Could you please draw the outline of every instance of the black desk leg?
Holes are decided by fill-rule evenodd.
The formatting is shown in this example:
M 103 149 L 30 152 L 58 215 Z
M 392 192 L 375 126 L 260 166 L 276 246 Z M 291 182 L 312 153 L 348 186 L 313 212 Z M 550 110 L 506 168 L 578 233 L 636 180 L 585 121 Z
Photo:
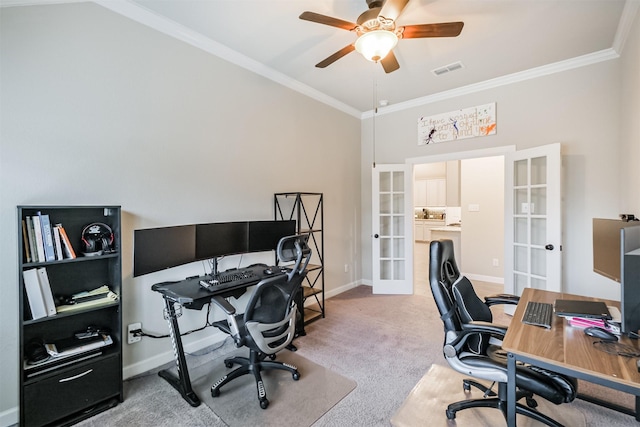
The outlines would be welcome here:
M 159 372 L 159 376 L 163 378 L 177 390 L 178 390 L 184 399 L 192 406 L 196 407 L 200 405 L 201 401 L 193 390 L 191 384 L 183 348 L 176 314 L 173 302 L 165 298 L 167 313 L 167 320 L 169 324 L 170 334 L 172 341 L 178 374 L 177 378 L 171 371 L 165 370 Z
M 508 352 L 507 357 L 508 376 L 507 389 L 507 425 L 510 427 L 516 427 L 516 359 L 514 354 Z

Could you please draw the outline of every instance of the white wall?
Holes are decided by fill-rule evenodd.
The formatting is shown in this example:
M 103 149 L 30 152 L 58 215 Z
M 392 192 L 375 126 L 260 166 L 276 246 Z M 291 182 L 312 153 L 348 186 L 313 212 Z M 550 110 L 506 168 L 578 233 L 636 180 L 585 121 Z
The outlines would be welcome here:
M 504 156 L 461 160 L 461 203 L 462 217 L 461 250 L 462 263 L 461 269 L 464 273 L 495 282 L 500 282 L 504 275 L 503 271 L 504 259 L 504 192 L 494 190 L 504 186 Z M 480 210 L 470 210 L 468 205 L 477 205 Z M 498 260 L 498 266 L 493 266 L 493 258 Z
M 382 109 L 376 119 L 375 163 L 402 163 L 409 159 L 514 145 L 518 150 L 556 142 L 562 143 L 563 191 L 563 287 L 567 292 L 619 299 L 619 285 L 592 272 L 591 218 L 596 217 L 616 218 L 633 189 L 637 194 L 638 172 L 621 176 L 621 147 L 636 151 L 639 141 L 636 118 L 640 113 L 637 103 L 638 96 L 629 95 L 622 96 L 623 86 L 632 88 L 637 95 L 639 82 L 638 63 L 638 19 L 622 58 L 521 82 L 456 97 L 405 110 L 386 113 Z M 424 146 L 417 146 L 417 118 L 483 104 L 497 102 L 497 135 Z M 374 156 L 372 140 L 372 119 L 362 122 L 362 198 L 363 227 L 362 236 L 363 280 L 371 280 L 371 167 Z M 626 210 L 640 212 L 636 195 Z M 637 156 L 632 159 L 625 158 L 629 172 L 638 161 Z M 622 113 L 630 119 L 622 124 Z M 380 94 L 381 98 L 393 99 L 387 94 Z M 621 135 L 621 125 L 628 129 Z
M 360 236 L 359 120 L 183 43 L 120 16 L 92 3 L 59 5 L 3 8 L 0 20 L 2 105 L 0 155 L 0 266 L 0 325 L 1 358 L 0 425 L 17 422 L 18 388 L 18 337 L 17 204 L 119 204 L 123 211 L 123 324 L 139 321 L 151 332 L 166 333 L 168 328 L 162 316 L 163 300 L 149 289 L 152 283 L 202 272 L 202 265 L 196 264 L 132 279 L 133 229 L 202 222 L 273 219 L 273 193 L 287 191 L 324 192 L 326 285 L 329 294 L 354 284 L 360 276 L 360 256 L 357 246 Z M 125 373 L 173 358 L 170 340 L 144 339 L 138 345 L 124 345 Z M 184 330 L 205 324 L 205 312 L 186 311 L 180 321 Z M 214 330 L 185 337 L 186 346 L 203 346 Z M 350 264 L 349 273 L 344 273 L 344 263 Z

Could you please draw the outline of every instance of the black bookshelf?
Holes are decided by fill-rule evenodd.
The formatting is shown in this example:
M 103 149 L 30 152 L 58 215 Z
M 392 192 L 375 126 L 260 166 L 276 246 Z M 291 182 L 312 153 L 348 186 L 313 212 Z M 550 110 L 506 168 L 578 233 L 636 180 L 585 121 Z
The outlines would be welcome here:
M 119 206 L 18 206 L 19 296 L 20 335 L 19 352 L 20 402 L 20 425 L 27 426 L 56 425 L 70 425 L 116 405 L 123 400 L 122 370 L 121 247 L 121 210 Z M 53 238 L 55 259 L 43 260 L 33 254 L 34 246 L 28 235 L 28 220 L 40 214 L 48 216 L 51 226 L 62 224 L 76 257 L 71 258 L 55 250 L 57 239 Z M 29 297 L 34 293 L 28 293 L 25 287 L 25 272 L 45 270 L 55 307 L 44 316 L 32 314 Z M 112 232 L 110 247 L 103 251 L 95 251 L 83 256 L 83 229 L 93 223 L 105 224 Z M 75 305 L 68 297 L 99 288 L 106 284 L 110 292 L 107 297 Z M 42 344 L 57 344 L 61 352 L 63 342 L 71 342 L 72 355 L 51 357 Z M 92 337 L 79 339 L 75 334 L 87 331 Z M 41 356 L 49 359 L 37 361 Z

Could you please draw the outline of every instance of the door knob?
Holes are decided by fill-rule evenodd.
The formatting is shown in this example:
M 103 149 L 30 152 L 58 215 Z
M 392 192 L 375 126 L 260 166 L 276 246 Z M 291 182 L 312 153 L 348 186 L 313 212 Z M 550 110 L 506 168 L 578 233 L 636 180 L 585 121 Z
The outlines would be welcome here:
M 379 238 L 379 236 L 376 232 L 376 234 L 374 234 L 374 238 L 377 238 L 375 239 Z
M 551 244 L 547 244 L 545 247 L 545 249 L 550 251 L 554 250 L 554 246 Z

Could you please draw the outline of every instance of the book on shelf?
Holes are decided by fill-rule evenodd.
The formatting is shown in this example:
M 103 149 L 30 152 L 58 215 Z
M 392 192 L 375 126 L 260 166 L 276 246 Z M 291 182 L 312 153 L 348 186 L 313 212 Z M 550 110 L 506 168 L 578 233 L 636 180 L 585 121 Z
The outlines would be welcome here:
M 33 230 L 35 238 L 35 243 L 37 255 L 37 262 L 43 262 L 46 260 L 44 252 L 44 245 L 40 220 L 39 216 L 36 215 L 31 217 L 33 224 Z
M 26 217 L 27 232 L 29 243 L 29 249 L 31 262 L 38 262 L 37 255 L 35 236 L 33 230 L 33 222 L 31 216 Z
M 24 284 L 26 292 L 32 319 L 34 320 L 45 317 L 48 315 L 39 280 L 37 269 L 29 269 L 23 271 Z
M 56 260 L 60 260 L 64 259 L 62 246 L 59 229 L 56 225 L 52 228 L 53 230 L 54 240 L 54 244 L 56 255 Z
M 58 227 L 62 243 L 63 250 L 66 257 L 71 259 L 75 259 L 76 255 L 70 240 L 62 224 L 59 223 L 55 226 Z
M 42 267 L 36 269 L 37 271 L 39 282 L 47 313 L 48 316 L 52 316 L 56 314 L 56 308 L 50 284 L 46 268 Z
M 53 235 L 49 215 L 37 212 L 40 222 L 42 234 L 43 244 L 45 259 L 44 261 L 55 261 L 55 252 L 54 248 Z
M 25 258 L 27 263 L 31 263 L 31 253 L 29 245 L 29 240 L 27 228 L 27 224 L 26 219 L 22 219 L 21 223 L 22 227 L 23 237 L 23 243 L 25 254 Z

